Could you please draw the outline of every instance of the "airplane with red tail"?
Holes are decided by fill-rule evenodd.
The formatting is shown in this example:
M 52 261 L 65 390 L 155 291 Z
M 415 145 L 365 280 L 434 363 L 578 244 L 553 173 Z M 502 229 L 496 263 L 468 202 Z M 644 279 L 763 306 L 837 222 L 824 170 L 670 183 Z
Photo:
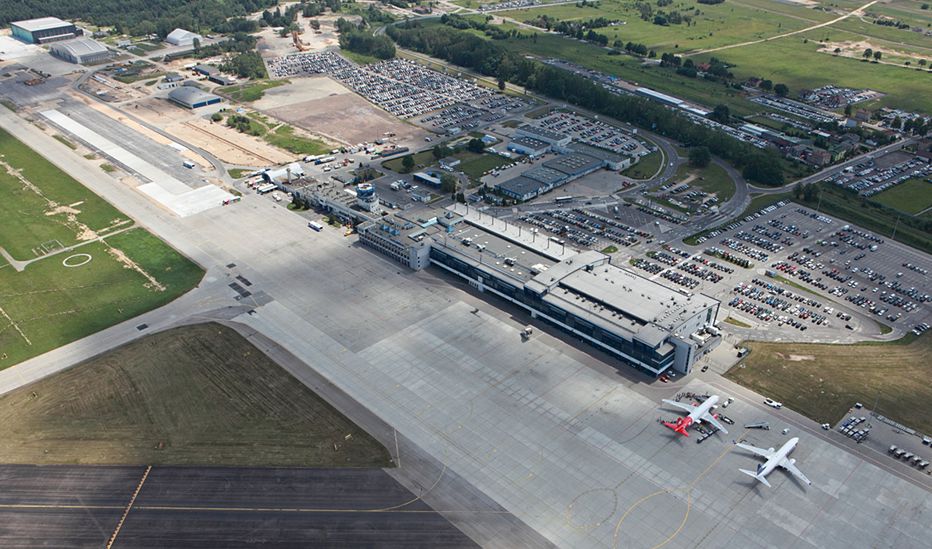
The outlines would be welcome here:
M 667 422 L 663 422 L 663 425 L 684 436 L 689 436 L 687 430 L 694 424 L 700 422 L 708 423 L 723 433 L 727 434 L 728 432 L 721 423 L 717 421 L 717 417 L 711 413 L 719 399 L 718 395 L 712 395 L 697 406 L 685 404 L 671 400 L 663 399 L 663 403 L 676 408 L 689 412 L 688 416 L 677 419 L 675 423 Z

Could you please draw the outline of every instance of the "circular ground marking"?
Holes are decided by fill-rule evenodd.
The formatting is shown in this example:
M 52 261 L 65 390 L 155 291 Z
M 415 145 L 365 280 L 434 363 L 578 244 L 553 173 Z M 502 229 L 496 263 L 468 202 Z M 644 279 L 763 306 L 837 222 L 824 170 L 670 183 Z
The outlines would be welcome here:
M 84 253 L 78 253 L 80 254 L 75 254 L 68 257 L 63 260 L 62 263 L 64 266 L 69 268 L 78 267 L 82 266 L 88 263 L 92 260 L 92 256 L 88 254 Z

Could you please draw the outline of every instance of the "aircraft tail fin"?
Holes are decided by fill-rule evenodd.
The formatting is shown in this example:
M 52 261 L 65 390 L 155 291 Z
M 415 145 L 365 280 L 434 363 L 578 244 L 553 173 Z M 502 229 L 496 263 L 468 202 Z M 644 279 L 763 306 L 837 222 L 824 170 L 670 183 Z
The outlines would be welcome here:
M 662 421 L 663 425 L 669 428 L 677 433 L 687 437 L 689 436 L 686 429 L 681 422 L 678 421 L 677 423 L 663 422 Z
M 754 478 L 768 487 L 772 487 L 770 484 L 765 477 L 755 472 L 743 469 L 739 469 L 739 471 L 745 474 Z

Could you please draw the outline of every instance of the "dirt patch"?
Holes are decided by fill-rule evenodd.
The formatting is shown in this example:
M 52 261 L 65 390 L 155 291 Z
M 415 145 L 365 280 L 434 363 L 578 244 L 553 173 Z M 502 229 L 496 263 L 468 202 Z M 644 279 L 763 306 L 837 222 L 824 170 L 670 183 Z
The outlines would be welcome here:
M 278 149 L 266 143 L 259 138 L 241 133 L 222 124 L 215 123 L 202 119 L 196 119 L 174 124 L 165 129 L 180 138 L 208 152 L 227 164 L 247 166 L 263 166 L 290 162 L 295 159 L 295 155 Z
M 112 247 L 108 247 L 108 252 L 115 260 L 124 265 L 124 268 L 134 270 L 145 278 L 148 282 L 143 286 L 161 292 L 166 290 L 165 286 L 162 284 L 126 255 L 123 251 Z
M 295 84 L 279 87 L 267 92 L 268 97 L 261 100 L 265 107 L 255 105 L 273 116 L 310 132 L 344 144 L 355 144 L 374 141 L 388 133 L 395 133 L 395 142 L 401 146 L 416 146 L 423 143 L 423 137 L 428 134 L 415 126 L 402 122 L 329 78 L 315 77 L 311 78 L 293 78 Z M 294 89 L 311 91 L 316 98 L 311 99 Z M 290 89 L 294 85 L 299 87 Z
M 817 51 L 823 53 L 849 58 L 859 59 L 863 59 L 863 54 L 868 47 L 874 51 L 882 51 L 884 59 L 893 58 L 897 58 L 908 59 L 912 61 L 911 67 L 915 67 L 917 59 L 925 59 L 932 62 L 932 54 L 928 54 L 924 55 L 915 51 L 904 51 L 892 49 L 885 46 L 881 47 L 866 40 L 859 41 L 824 42 Z M 901 62 L 884 63 L 881 59 L 881 63 L 902 66 Z M 836 54 L 835 49 L 841 50 Z

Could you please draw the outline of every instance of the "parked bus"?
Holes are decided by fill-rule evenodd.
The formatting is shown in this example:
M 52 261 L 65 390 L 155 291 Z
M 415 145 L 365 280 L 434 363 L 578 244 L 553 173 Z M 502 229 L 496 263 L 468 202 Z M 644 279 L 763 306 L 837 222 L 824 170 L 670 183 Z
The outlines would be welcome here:
M 319 223 L 314 221 L 310 221 L 308 224 L 308 227 L 318 232 L 319 232 L 323 229 L 323 225 Z
M 554 199 L 555 204 L 556 203 L 560 203 L 572 201 L 575 198 L 572 196 L 562 196 Z
M 318 165 L 327 163 L 331 162 L 335 160 L 335 156 L 329 156 L 325 157 L 319 158 L 314 161 L 315 165 Z

